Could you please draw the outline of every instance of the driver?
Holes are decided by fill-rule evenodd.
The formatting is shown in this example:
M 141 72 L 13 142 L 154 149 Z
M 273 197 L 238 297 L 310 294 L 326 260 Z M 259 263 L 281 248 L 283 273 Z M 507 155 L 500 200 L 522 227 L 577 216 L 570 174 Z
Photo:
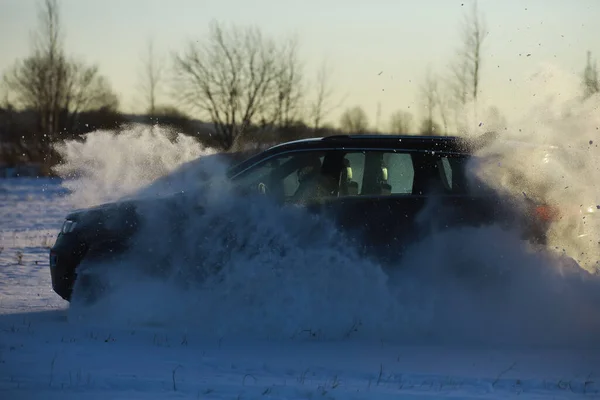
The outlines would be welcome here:
M 304 202 L 312 200 L 321 197 L 329 195 L 330 191 L 327 190 L 328 184 L 325 177 L 322 173 L 321 169 L 322 167 L 320 159 L 317 157 L 310 157 L 306 162 L 306 164 L 298 170 L 297 175 L 299 186 L 292 198 L 293 201 Z

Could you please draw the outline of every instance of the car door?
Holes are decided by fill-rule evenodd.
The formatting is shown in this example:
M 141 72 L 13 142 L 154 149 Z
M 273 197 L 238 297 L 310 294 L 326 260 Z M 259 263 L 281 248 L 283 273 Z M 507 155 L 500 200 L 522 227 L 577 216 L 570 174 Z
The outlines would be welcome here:
M 337 195 L 325 199 L 311 207 L 333 218 L 340 228 L 344 230 L 348 238 L 353 242 L 354 246 L 366 255 L 374 256 L 381 261 L 394 261 L 410 241 L 416 237 L 415 219 L 425 202 L 424 196 L 414 195 L 415 168 L 413 158 L 415 152 L 387 150 L 338 150 L 336 160 L 339 170 Z
M 437 231 L 461 224 L 474 225 L 493 221 L 495 209 L 488 199 L 474 195 L 469 195 L 464 170 L 464 156 L 411 150 L 364 149 L 340 151 L 336 159 L 340 159 L 342 166 L 339 176 L 338 195 L 327 199 L 319 205 L 320 210 L 333 217 L 340 227 L 344 229 L 357 248 L 383 262 L 394 264 L 409 245 Z
M 321 214 L 333 220 L 357 249 L 384 262 L 394 264 L 410 244 L 437 230 L 460 224 L 476 225 L 494 220 L 495 207 L 480 196 L 469 195 L 464 170 L 464 156 L 419 151 L 395 149 L 296 149 L 267 157 L 259 161 L 233 179 L 235 183 L 253 192 L 266 194 L 280 205 L 304 206 L 308 211 Z M 319 179 L 326 183 L 326 190 L 310 190 Z

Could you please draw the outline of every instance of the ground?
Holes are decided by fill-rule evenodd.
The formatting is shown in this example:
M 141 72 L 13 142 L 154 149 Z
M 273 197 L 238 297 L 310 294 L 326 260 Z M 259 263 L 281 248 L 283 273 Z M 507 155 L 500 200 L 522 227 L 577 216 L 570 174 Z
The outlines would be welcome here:
M 52 292 L 49 277 L 48 251 L 65 215 L 71 208 L 66 191 L 58 181 L 46 179 L 7 179 L 0 182 L 0 398 L 9 399 L 302 399 L 325 398 L 329 399 L 466 398 L 472 399 L 537 398 L 600 398 L 600 353 L 585 346 L 490 346 L 465 343 L 461 345 L 419 344 L 377 338 L 326 340 L 311 337 L 311 331 L 299 332 L 297 337 L 270 339 L 266 337 L 251 339 L 209 336 L 204 332 L 148 323 L 123 326 L 91 321 L 78 321 L 65 302 Z

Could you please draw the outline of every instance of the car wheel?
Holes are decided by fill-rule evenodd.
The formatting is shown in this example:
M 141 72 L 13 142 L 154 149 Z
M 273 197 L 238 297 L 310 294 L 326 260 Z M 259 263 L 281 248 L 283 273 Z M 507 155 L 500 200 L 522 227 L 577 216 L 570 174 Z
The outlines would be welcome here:
M 94 304 L 102 298 L 107 288 L 100 278 L 100 277 L 93 273 L 85 272 L 78 275 L 75 281 L 71 298 L 71 303 L 74 303 L 85 306 L 89 306 Z

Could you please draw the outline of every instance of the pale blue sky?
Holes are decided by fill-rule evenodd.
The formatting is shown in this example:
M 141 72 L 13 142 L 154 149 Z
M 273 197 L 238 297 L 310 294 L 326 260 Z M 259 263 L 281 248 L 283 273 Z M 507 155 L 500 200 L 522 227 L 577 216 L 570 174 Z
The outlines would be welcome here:
M 62 0 L 62 15 L 68 51 L 100 66 L 120 96 L 124 111 L 135 110 L 137 77 L 140 58 L 147 38 L 153 34 L 158 49 L 166 53 L 181 49 L 187 38 L 203 38 L 210 20 L 259 25 L 265 33 L 277 36 L 298 33 L 302 54 L 311 75 L 326 56 L 335 72 L 334 81 L 338 95 L 348 94 L 344 106 L 362 105 L 374 123 L 378 101 L 382 109 L 382 124 L 386 123 L 391 113 L 398 109 L 410 110 L 418 116 L 421 109 L 417 91 L 429 64 L 436 71 L 445 72 L 453 52 L 459 44 L 458 31 L 461 17 L 469 0 L 305 0 Z M 489 31 L 485 44 L 482 77 L 483 96 L 510 116 L 523 109 L 527 102 L 524 80 L 541 62 L 551 62 L 568 72 L 580 73 L 584 67 L 587 49 L 600 55 L 600 0 L 480 0 L 480 8 L 485 14 Z M 36 24 L 35 0 L 0 0 L 0 70 L 4 70 L 14 59 L 28 55 L 29 34 Z M 337 123 L 337 113 L 330 118 Z

